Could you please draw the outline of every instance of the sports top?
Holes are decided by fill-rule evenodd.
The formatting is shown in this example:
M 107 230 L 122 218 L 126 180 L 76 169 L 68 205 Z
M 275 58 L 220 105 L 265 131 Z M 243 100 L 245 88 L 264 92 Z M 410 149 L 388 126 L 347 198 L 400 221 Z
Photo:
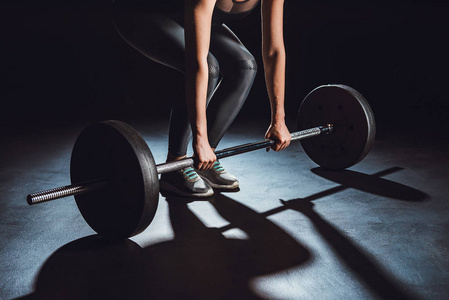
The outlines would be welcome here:
M 217 0 L 214 11 L 213 18 L 214 23 L 218 22 L 222 22 L 230 20 L 240 19 L 248 15 L 253 10 L 260 0 Z M 114 0 L 114 7 L 121 9 L 146 10 L 167 13 L 178 13 L 184 10 L 184 0 Z
M 246 16 L 252 11 L 259 2 L 259 0 L 217 0 L 215 7 L 213 18 L 213 22 L 220 22 L 224 21 L 244 18 Z

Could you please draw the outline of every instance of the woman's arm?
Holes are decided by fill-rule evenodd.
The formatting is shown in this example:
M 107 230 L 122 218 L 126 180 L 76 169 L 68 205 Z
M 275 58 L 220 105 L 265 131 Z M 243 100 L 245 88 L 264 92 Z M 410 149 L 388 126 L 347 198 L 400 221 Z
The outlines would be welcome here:
M 285 97 L 285 51 L 283 35 L 283 12 L 284 0 L 262 0 L 262 53 L 265 72 L 265 77 L 271 108 L 271 123 L 265 136 L 266 138 L 276 141 L 272 148 L 273 150 L 278 151 L 285 149 L 290 144 L 291 136 L 288 129 L 285 124 L 284 95 Z
M 186 51 L 185 56 L 186 68 L 185 72 L 186 84 L 186 100 L 189 117 L 193 135 L 193 147 L 196 159 L 197 159 L 197 169 L 210 169 L 216 159 L 216 157 L 209 144 L 207 132 L 206 107 L 208 76 L 208 69 L 207 56 L 209 51 L 212 15 L 216 0 L 185 0 L 185 39 Z

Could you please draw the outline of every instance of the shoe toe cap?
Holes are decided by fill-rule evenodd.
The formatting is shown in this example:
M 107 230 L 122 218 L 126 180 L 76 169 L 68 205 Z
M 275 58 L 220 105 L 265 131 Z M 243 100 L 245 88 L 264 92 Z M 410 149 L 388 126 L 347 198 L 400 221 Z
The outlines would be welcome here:
M 204 193 L 209 191 L 212 190 L 212 187 L 207 183 L 203 180 L 197 180 L 193 185 L 193 190 L 196 192 Z
M 232 184 L 238 181 L 236 177 L 228 173 L 223 173 L 218 176 L 219 181 L 224 183 L 225 184 Z

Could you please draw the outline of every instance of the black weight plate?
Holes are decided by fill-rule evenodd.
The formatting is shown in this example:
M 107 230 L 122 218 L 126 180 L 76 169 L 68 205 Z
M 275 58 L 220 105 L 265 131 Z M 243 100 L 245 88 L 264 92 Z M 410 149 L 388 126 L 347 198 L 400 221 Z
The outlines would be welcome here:
M 133 236 L 143 231 L 151 222 L 155 214 L 158 205 L 159 189 L 158 175 L 153 157 L 149 148 L 138 132 L 130 126 L 120 121 L 107 121 L 93 124 L 84 129 L 77 139 L 72 152 L 70 171 L 72 183 L 80 182 L 97 178 L 105 178 L 109 186 L 105 189 L 75 196 L 75 200 L 82 215 L 91 228 L 101 235 L 111 239 L 118 239 Z
M 315 89 L 306 96 L 299 109 L 297 122 L 298 130 L 301 130 L 333 123 L 334 127 L 332 134 L 324 134 L 300 141 L 307 155 L 316 163 L 325 168 L 333 170 L 340 170 L 353 166 L 362 160 L 368 153 L 374 141 L 375 133 L 375 122 L 373 113 L 366 99 L 358 92 L 353 88 L 343 85 L 324 85 Z

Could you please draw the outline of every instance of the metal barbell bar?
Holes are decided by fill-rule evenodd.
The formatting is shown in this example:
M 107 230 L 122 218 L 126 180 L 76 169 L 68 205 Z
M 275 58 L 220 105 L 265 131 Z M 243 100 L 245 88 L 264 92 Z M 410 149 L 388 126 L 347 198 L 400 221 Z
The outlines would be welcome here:
M 107 188 L 108 184 L 107 180 L 103 178 L 98 178 L 91 180 L 51 189 L 30 194 L 27 197 L 27 201 L 29 205 L 33 205 L 58 199 L 78 195 L 95 191 L 102 189 Z M 250 152 L 255 150 L 267 148 L 273 145 L 275 141 L 269 140 L 265 140 L 259 142 L 249 143 L 221 150 L 215 152 L 217 159 L 220 159 L 244 153 Z M 194 166 L 195 161 L 193 156 L 184 159 L 158 164 L 156 168 L 158 174 L 162 174 L 175 171 L 184 168 Z M 326 125 L 291 133 L 291 141 L 299 140 L 319 135 L 323 133 L 328 134 L 332 132 L 333 126 L 331 123 Z

